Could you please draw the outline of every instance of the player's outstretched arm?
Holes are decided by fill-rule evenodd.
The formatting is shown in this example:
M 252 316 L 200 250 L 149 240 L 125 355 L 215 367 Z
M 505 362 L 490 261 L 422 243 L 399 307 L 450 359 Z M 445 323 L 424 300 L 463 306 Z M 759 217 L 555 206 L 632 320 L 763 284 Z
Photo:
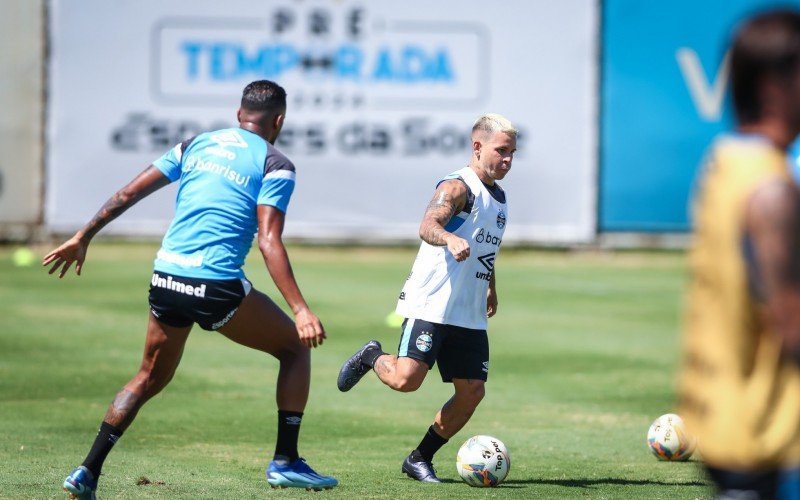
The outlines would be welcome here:
M 282 238 L 285 216 L 281 210 L 269 205 L 258 205 L 257 209 L 258 221 L 258 244 L 264 260 L 271 277 L 287 302 L 295 316 L 295 321 L 300 341 L 309 348 L 321 345 L 326 337 L 326 333 L 320 320 L 309 308 L 297 284 Z
M 781 337 L 785 351 L 800 363 L 800 192 L 791 182 L 777 181 L 762 186 L 754 193 L 749 201 L 746 214 L 746 232 L 752 242 L 755 256 L 754 263 L 750 265 L 750 274 L 755 276 L 756 287 L 766 305 L 767 318 L 773 330 Z
M 446 246 L 455 259 L 460 262 L 469 257 L 470 252 L 469 243 L 465 240 L 447 231 L 445 227 L 452 217 L 464 208 L 467 198 L 467 188 L 461 180 L 451 179 L 440 183 L 435 192 L 431 201 L 427 207 L 420 226 L 419 233 L 421 239 L 431 245 L 438 246 Z
M 101 208 L 95 215 L 92 220 L 67 241 L 57 248 L 48 253 L 44 258 L 42 264 L 46 266 L 52 264 L 48 274 L 53 274 L 59 271 L 59 278 L 63 278 L 74 262 L 76 266 L 76 273 L 80 275 L 88 246 L 92 238 L 105 226 L 143 198 L 170 183 L 167 177 L 152 165 L 151 165 L 124 187 L 115 193 Z

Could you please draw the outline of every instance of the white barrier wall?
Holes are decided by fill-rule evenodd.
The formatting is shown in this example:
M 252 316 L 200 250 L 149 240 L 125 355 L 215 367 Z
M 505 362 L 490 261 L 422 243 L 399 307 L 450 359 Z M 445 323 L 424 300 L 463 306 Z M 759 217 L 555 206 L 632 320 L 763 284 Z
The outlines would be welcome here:
M 42 201 L 42 149 L 43 113 L 43 50 L 44 38 L 42 1 L 0 0 L 0 72 L 0 148 L 4 153 L 0 158 L 0 223 L 4 235 L 11 235 L 13 226 L 32 226 L 40 222 Z
M 46 223 L 50 231 L 72 231 L 87 221 L 111 194 L 171 146 L 203 130 L 233 125 L 241 90 L 248 81 L 265 78 L 277 81 L 289 92 L 287 123 L 277 146 L 297 164 L 297 187 L 288 213 L 286 234 L 293 237 L 383 240 L 416 238 L 418 223 L 439 178 L 467 164 L 470 155 L 469 131 L 475 118 L 486 111 L 507 115 L 522 131 L 512 171 L 503 183 L 511 205 L 506 240 L 548 242 L 585 242 L 594 239 L 596 223 L 597 3 L 593 0 L 510 0 L 488 9 L 486 1 L 271 1 L 52 0 Z M 171 218 L 174 187 L 138 205 L 107 229 L 113 233 L 159 234 Z

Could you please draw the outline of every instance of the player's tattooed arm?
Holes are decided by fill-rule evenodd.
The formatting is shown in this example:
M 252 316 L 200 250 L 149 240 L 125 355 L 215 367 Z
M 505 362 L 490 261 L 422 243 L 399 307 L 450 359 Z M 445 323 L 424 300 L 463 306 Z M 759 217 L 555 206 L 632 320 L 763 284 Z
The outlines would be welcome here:
M 749 277 L 753 288 L 763 301 L 767 319 L 773 330 L 781 338 L 784 351 L 800 364 L 800 256 L 800 190 L 788 181 L 775 181 L 759 187 L 749 200 L 746 213 L 745 232 L 752 244 L 754 259 L 749 264 Z
M 423 240 L 432 245 L 442 246 L 446 244 L 445 236 L 448 232 L 443 227 L 455 213 L 455 204 L 450 194 L 444 190 L 437 189 L 436 193 L 428 206 L 420 228 L 420 236 Z
M 76 273 L 80 275 L 88 246 L 91 240 L 103 227 L 123 213 L 137 202 L 170 182 L 162 172 L 151 165 L 124 187 L 118 191 L 105 203 L 88 224 L 81 229 L 69 240 L 46 255 L 42 262 L 43 266 L 52 265 L 48 274 L 53 274 L 60 269 L 59 278 L 63 278 L 74 262 L 76 266 Z
M 83 240 L 89 241 L 104 227 L 140 200 L 169 183 L 169 179 L 151 164 L 134 179 L 109 198 L 86 226 L 78 233 Z
M 456 179 L 450 179 L 439 184 L 424 214 L 419 231 L 420 238 L 427 243 L 436 246 L 447 246 L 457 261 L 462 261 L 469 256 L 469 244 L 464 240 L 447 231 L 445 227 L 452 217 L 464 208 L 467 198 L 467 188 L 463 181 Z

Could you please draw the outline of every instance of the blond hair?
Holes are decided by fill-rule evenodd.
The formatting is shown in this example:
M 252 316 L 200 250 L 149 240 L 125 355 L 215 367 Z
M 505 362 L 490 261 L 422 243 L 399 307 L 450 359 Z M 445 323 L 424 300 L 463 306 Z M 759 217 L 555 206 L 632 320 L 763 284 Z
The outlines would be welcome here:
M 480 132 L 490 134 L 498 132 L 502 132 L 515 137 L 518 135 L 518 131 L 509 120 L 500 114 L 492 113 L 488 113 L 479 117 L 475 122 L 472 129 L 472 133 Z

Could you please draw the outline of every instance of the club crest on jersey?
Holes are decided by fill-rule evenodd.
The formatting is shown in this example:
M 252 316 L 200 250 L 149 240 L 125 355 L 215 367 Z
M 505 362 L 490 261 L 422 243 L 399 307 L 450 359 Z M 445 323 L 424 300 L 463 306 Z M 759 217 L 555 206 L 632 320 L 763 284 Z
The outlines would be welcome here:
M 415 343 L 418 350 L 422 352 L 427 352 L 431 349 L 432 345 L 432 337 L 424 331 L 417 339 Z
M 497 227 L 500 229 L 504 228 L 506 224 L 506 217 L 503 211 L 501 209 L 498 213 L 496 221 Z

